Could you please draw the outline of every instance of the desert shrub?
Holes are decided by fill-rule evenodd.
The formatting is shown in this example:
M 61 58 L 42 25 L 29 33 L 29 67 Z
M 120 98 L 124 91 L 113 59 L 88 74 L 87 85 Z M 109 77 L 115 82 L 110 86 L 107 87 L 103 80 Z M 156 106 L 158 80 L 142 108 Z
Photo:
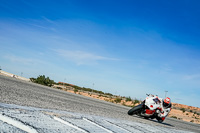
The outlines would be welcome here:
M 105 95 L 113 96 L 113 94 L 109 93 L 105 93 Z
M 74 93 L 78 92 L 78 89 L 74 89 Z
M 135 99 L 134 102 L 134 104 L 140 103 L 141 102 L 137 99 Z
M 186 111 L 185 108 L 181 108 L 180 111 L 181 109 L 183 113 Z
M 104 92 L 96 90 L 89 88 L 81 87 L 75 86 L 77 89 L 85 91 L 97 93 L 102 94 L 104 94 Z
M 109 99 L 105 99 L 105 101 L 110 102 L 110 100 Z
M 131 97 L 129 96 L 130 97 L 126 97 L 126 102 L 131 101 L 132 101 Z
M 104 92 L 96 90 L 93 90 L 93 92 L 101 94 L 104 94 Z
M 193 112 L 191 109 L 190 112 Z
M 124 106 L 131 107 L 132 107 L 133 109 L 134 105 L 126 105 Z
M 192 122 L 194 122 L 194 120 L 189 121 Z
M 55 84 L 54 80 L 52 80 L 48 77 L 45 77 L 45 75 L 40 75 L 36 78 L 30 78 L 31 81 L 35 83 L 41 84 L 46 86 L 50 86 L 50 87 L 54 84 Z
M 194 113 L 195 114 L 197 114 L 196 110 Z
M 100 91 L 99 92 L 100 94 L 104 94 L 104 92 Z
M 117 103 L 120 103 L 122 99 L 122 98 L 117 97 L 114 101 Z
M 175 116 L 171 116 L 171 118 L 173 118 L 177 119 L 177 117 Z
M 74 86 L 74 89 L 78 90 L 82 90 L 81 87 L 77 86 Z
M 189 115 L 187 112 L 186 115 Z
M 197 113 L 197 115 L 200 115 L 200 113 Z
M 36 78 L 30 78 L 30 80 L 31 82 L 35 82 Z
M 58 89 L 63 89 L 60 87 L 55 87 Z

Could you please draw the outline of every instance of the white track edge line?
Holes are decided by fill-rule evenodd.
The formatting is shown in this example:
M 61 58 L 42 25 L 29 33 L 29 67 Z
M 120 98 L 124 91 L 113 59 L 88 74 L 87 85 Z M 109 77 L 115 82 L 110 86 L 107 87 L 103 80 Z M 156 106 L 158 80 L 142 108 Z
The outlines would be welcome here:
M 110 130 L 105 128 L 104 127 L 93 122 L 92 121 L 85 118 L 82 119 L 88 122 L 101 128 L 110 133 L 112 133 L 114 132 Z
M 0 120 L 14 126 L 15 127 L 16 127 L 24 131 L 31 133 L 38 133 L 35 129 L 22 123 L 19 121 L 13 119 L 7 116 L 0 114 Z
M 88 132 L 80 128 L 79 127 L 72 124 L 59 118 L 54 116 L 54 118 L 53 116 L 54 120 L 56 120 L 64 124 L 76 129 L 85 133 L 89 133 Z

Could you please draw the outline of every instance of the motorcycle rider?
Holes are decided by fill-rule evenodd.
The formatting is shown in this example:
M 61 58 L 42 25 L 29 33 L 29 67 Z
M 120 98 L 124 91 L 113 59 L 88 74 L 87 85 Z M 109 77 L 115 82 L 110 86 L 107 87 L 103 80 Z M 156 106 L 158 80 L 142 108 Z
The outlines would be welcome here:
M 165 120 L 165 119 L 168 115 L 171 110 L 171 105 L 172 107 L 171 100 L 169 97 L 166 97 L 164 100 L 161 98 L 158 99 L 161 101 L 161 108 L 160 106 L 161 111 L 158 113 L 158 117 L 161 118 L 157 121 L 161 122 Z
M 172 107 L 171 100 L 169 97 L 167 97 L 164 99 L 158 97 L 157 95 L 147 94 L 147 96 L 145 100 L 140 104 L 134 107 L 128 111 L 128 115 L 132 115 L 137 114 L 135 115 L 141 116 L 147 119 L 149 118 L 154 119 L 155 117 L 158 121 L 158 122 L 162 123 L 165 119 L 171 110 L 171 105 Z

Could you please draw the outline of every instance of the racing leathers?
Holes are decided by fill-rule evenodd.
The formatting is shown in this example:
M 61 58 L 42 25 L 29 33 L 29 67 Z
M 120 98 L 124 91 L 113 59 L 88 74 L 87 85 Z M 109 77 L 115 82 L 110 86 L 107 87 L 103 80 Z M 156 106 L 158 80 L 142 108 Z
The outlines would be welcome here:
M 171 110 L 171 103 L 170 103 L 166 106 L 164 106 L 164 100 L 161 98 L 158 99 L 161 101 L 160 107 L 161 111 L 158 113 L 158 117 L 159 117 L 163 120 L 166 118 Z

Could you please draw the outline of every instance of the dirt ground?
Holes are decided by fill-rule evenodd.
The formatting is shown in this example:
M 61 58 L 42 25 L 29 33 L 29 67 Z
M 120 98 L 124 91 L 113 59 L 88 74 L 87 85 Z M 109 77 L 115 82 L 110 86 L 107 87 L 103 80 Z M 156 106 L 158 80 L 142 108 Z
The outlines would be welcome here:
M 176 116 L 177 118 L 178 119 L 189 122 L 193 122 L 199 124 L 200 124 L 200 115 L 194 114 L 196 113 L 185 111 L 184 114 L 182 110 L 174 109 L 172 109 L 168 117 L 171 117 Z

